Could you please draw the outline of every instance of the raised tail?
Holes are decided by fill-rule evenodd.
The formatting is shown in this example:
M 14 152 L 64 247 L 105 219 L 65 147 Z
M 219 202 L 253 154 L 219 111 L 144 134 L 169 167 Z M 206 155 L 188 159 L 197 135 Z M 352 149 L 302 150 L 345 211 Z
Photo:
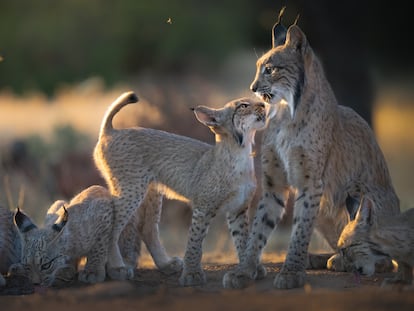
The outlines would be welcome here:
M 138 97 L 137 96 L 134 92 L 130 91 L 131 92 L 126 92 L 119 96 L 110 106 L 107 110 L 103 119 L 101 126 L 100 133 L 100 138 L 103 134 L 104 135 L 113 129 L 112 121 L 116 113 L 118 113 L 122 108 L 123 107 L 131 103 L 135 103 L 139 101 Z

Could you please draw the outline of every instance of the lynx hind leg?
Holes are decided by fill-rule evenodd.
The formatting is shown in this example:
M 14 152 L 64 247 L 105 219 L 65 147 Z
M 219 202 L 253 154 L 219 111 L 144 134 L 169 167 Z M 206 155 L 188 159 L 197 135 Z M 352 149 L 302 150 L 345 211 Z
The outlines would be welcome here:
M 127 185 L 124 187 L 118 186 L 117 188 L 122 189 L 118 194 L 114 195 L 114 214 L 115 214 L 111 240 L 108 257 L 107 271 L 109 278 L 116 280 L 125 280 L 133 278 L 134 271 L 126 266 L 123 260 L 119 246 L 119 240 L 121 234 L 129 220 L 139 207 L 144 199 L 146 191 L 146 185 L 143 181 L 139 189 L 131 185 Z
M 157 189 L 155 185 L 150 185 L 148 192 L 138 212 L 138 226 L 140 234 L 158 269 L 164 274 L 169 275 L 182 271 L 183 263 L 181 259 L 177 257 L 170 257 L 166 251 L 160 240 L 159 228 L 159 224 L 161 217 L 163 196 Z
M 278 224 L 283 216 L 289 195 L 289 191 L 286 186 L 287 184 L 283 170 L 274 153 L 266 149 L 262 156 L 262 166 L 263 170 L 262 179 L 262 196 L 255 214 L 247 242 L 245 257 L 236 269 L 225 274 L 222 285 L 226 288 L 243 288 L 249 285 L 254 279 L 263 279 L 266 275 L 266 270 L 260 262 L 263 250 L 271 233 Z
M 134 213 L 125 227 L 120 236 L 118 244 L 120 249 L 121 254 L 127 269 L 131 269 L 135 270 L 139 264 L 139 259 L 141 251 L 141 236 L 138 227 L 138 217 L 137 213 Z
M 4 278 L 2 274 L 0 274 L 0 286 L 5 286 L 6 284 L 6 280 Z

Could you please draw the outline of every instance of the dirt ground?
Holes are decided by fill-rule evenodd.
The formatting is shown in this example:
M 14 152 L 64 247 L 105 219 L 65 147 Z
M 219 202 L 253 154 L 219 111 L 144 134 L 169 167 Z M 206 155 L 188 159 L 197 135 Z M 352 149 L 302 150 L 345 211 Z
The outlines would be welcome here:
M 97 285 L 88 285 L 75 284 L 69 288 L 59 289 L 49 289 L 34 287 L 21 280 L 14 279 L 9 281 L 7 286 L 0 289 L 0 310 L 4 311 L 23 310 L 63 311 L 68 310 L 87 311 L 94 310 L 106 311 L 123 310 L 175 310 L 179 311 L 196 309 L 197 311 L 210 310 L 304 310 L 308 311 L 341 310 L 365 311 L 374 310 L 414 310 L 414 286 L 383 288 L 380 285 L 384 277 L 390 277 L 390 274 L 379 274 L 372 277 L 361 277 L 359 284 L 351 273 L 339 273 L 322 270 L 308 270 L 308 281 L 304 288 L 289 290 L 277 290 L 272 287 L 273 278 L 280 269 L 282 262 L 265 264 L 269 273 L 266 278 L 242 290 L 226 290 L 222 288 L 221 280 L 225 272 L 234 267 L 234 265 L 222 264 L 203 264 L 209 281 L 204 286 L 183 288 L 178 285 L 178 275 L 165 276 L 155 269 L 151 268 L 139 269 L 133 281 L 123 282 L 108 281 Z

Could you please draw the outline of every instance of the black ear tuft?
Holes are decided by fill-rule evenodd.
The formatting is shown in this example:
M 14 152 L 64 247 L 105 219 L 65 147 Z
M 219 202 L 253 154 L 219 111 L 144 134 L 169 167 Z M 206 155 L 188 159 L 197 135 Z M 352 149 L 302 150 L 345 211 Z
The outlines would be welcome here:
M 14 216 L 14 221 L 17 227 L 21 233 L 25 233 L 33 229 L 37 228 L 37 227 L 27 215 L 20 211 L 20 210 L 18 206 Z
M 286 27 L 282 24 L 282 18 L 286 7 L 282 7 L 282 9 L 280 10 L 277 22 L 274 25 L 272 29 L 272 47 L 274 48 L 278 46 L 283 45 L 285 44 L 287 31 Z
M 68 220 L 68 213 L 64 205 L 63 207 L 64 211 L 63 215 L 60 216 L 58 220 L 57 220 L 55 224 L 53 224 L 52 229 L 57 232 L 59 232 L 63 229 L 66 224 Z

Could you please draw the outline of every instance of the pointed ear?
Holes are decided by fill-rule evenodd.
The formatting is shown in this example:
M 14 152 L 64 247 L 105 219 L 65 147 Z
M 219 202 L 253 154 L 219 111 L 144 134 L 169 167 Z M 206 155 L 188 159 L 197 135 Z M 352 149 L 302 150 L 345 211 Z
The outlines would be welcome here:
M 347 211 L 348 211 L 350 221 L 354 220 L 359 209 L 360 203 L 360 201 L 356 198 L 352 197 L 349 195 L 348 195 L 345 202 Z
M 25 233 L 33 229 L 37 228 L 37 227 L 27 215 L 20 211 L 20 210 L 17 206 L 17 209 L 14 216 L 14 222 L 16 225 L 20 233 Z
M 295 49 L 297 51 L 302 53 L 303 55 L 306 50 L 307 46 L 307 40 L 305 35 L 300 28 L 296 25 L 291 25 L 293 26 L 290 26 L 287 32 L 286 39 L 286 44 L 291 47 Z
M 372 216 L 373 203 L 372 200 L 366 197 L 363 197 L 361 201 L 360 206 L 357 213 L 355 218 L 358 223 L 362 223 L 370 225 L 373 223 Z
M 195 114 L 198 121 L 205 125 L 209 127 L 215 127 L 220 126 L 221 123 L 219 110 L 214 109 L 203 106 L 199 106 L 193 109 L 193 110 Z
M 282 9 L 280 10 L 277 22 L 273 25 L 272 30 L 272 48 L 285 44 L 287 31 L 286 27 L 282 24 L 282 18 L 286 7 L 282 7 Z
M 61 232 L 64 227 L 66 224 L 68 220 L 68 213 L 64 205 L 63 206 L 63 213 L 54 224 L 53 223 L 52 229 L 57 232 Z

